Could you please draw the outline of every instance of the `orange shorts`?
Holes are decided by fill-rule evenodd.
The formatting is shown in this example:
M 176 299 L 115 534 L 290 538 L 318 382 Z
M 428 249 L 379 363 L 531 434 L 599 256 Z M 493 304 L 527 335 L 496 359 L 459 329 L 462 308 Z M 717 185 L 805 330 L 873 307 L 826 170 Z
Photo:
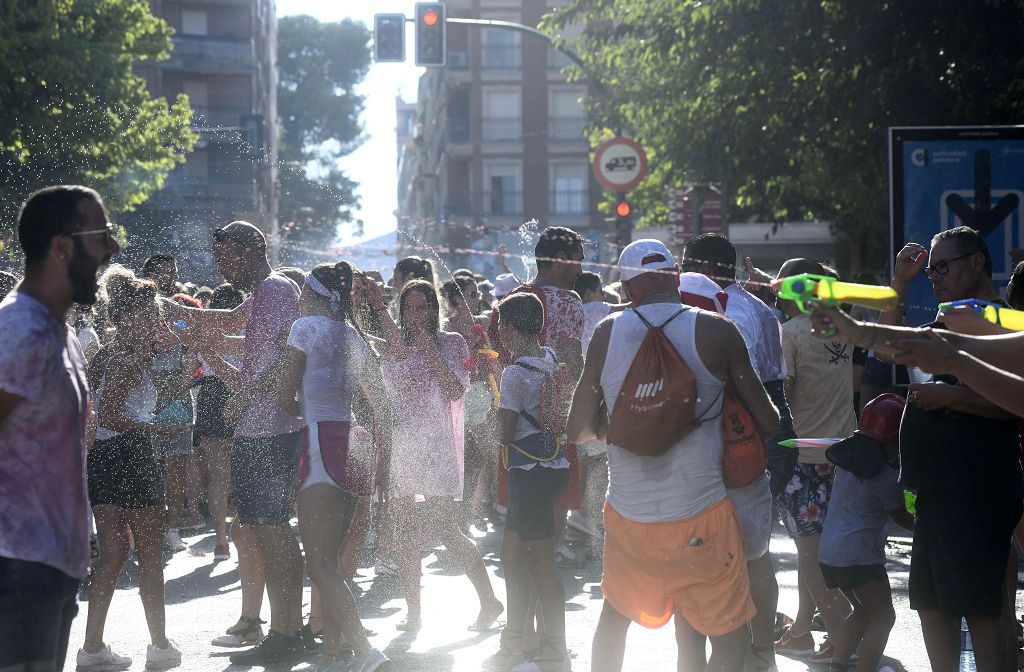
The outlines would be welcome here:
M 607 502 L 604 511 L 605 532 L 603 592 L 606 599 L 615 610 L 637 623 L 648 628 L 660 628 L 677 612 L 698 632 L 708 636 L 724 635 L 744 625 L 755 615 L 755 609 L 751 599 L 741 530 L 733 504 L 726 497 L 693 517 L 676 521 L 657 523 L 640 523 L 625 519 Z

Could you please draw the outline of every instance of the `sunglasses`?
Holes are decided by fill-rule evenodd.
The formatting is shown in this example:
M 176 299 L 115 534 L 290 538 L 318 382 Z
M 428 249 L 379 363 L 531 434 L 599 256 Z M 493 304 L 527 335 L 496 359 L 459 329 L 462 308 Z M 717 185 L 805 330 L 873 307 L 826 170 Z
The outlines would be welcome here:
M 965 254 L 946 260 L 942 260 L 931 266 L 926 267 L 923 272 L 927 279 L 932 280 L 937 276 L 945 276 L 949 271 L 949 264 L 953 262 L 973 257 L 976 252 Z
M 105 242 L 109 248 L 111 242 L 116 242 L 116 225 L 111 222 L 107 222 L 104 228 L 70 232 L 68 235 L 72 237 L 82 237 L 94 235 L 105 235 L 106 237 Z

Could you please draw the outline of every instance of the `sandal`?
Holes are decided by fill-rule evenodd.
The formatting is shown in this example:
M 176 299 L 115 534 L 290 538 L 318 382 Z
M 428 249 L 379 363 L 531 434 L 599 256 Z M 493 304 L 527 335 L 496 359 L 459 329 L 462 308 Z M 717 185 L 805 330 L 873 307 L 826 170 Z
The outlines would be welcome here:
M 239 629 L 235 626 L 227 630 L 226 634 L 217 637 L 210 643 L 214 646 L 230 648 L 237 648 L 256 644 L 263 639 L 263 632 L 261 626 L 265 622 L 258 618 L 253 618 L 243 616 L 239 618 L 248 625 Z

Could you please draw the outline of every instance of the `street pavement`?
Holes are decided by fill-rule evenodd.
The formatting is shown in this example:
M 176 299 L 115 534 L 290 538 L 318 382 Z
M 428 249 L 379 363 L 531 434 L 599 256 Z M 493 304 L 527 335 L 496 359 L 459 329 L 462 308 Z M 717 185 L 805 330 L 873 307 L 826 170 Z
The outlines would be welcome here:
M 497 650 L 498 632 L 479 634 L 467 630 L 479 607 L 469 581 L 457 571 L 449 554 L 439 547 L 423 559 L 423 627 L 417 634 L 400 632 L 395 629 L 406 613 L 397 578 L 375 578 L 369 561 L 357 577 L 359 607 L 365 626 L 376 633 L 370 641 L 394 660 L 393 670 L 424 672 L 479 672 L 482 660 Z M 182 672 L 205 670 L 243 670 L 227 661 L 232 650 L 213 648 L 209 642 L 237 620 L 242 600 L 235 558 L 218 563 L 213 560 L 214 538 L 210 532 L 185 538 L 190 550 L 168 555 L 165 570 L 168 635 L 183 652 Z M 909 538 L 893 538 L 887 550 L 897 621 L 886 650 L 886 663 L 898 670 L 921 672 L 929 669 L 916 615 L 908 608 L 907 585 L 909 566 Z M 590 670 L 590 643 L 603 602 L 600 589 L 601 565 L 591 561 L 581 569 L 562 569 L 566 595 L 568 645 L 574 655 L 573 670 Z M 137 569 L 132 559 L 121 578 L 107 619 L 105 639 L 117 653 L 133 657 L 132 670 L 144 670 L 148 634 L 137 587 Z M 628 634 L 625 672 L 675 671 L 675 644 L 671 625 L 655 631 L 633 626 Z M 796 548 L 779 528 L 771 541 L 780 585 L 780 611 L 795 616 L 797 601 L 796 576 Z M 497 555 L 501 532 L 491 527 L 486 534 L 475 532 L 499 598 L 504 601 L 504 587 Z M 83 599 L 72 629 L 66 670 L 75 670 L 75 653 L 83 643 L 87 602 Z M 779 657 L 779 672 L 822 670 L 805 662 Z M 294 672 L 313 672 L 312 665 L 298 664 Z M 304 612 L 308 613 L 309 591 L 308 580 L 304 596 Z M 269 605 L 265 599 L 262 616 L 269 621 Z M 814 633 L 819 644 L 823 634 Z

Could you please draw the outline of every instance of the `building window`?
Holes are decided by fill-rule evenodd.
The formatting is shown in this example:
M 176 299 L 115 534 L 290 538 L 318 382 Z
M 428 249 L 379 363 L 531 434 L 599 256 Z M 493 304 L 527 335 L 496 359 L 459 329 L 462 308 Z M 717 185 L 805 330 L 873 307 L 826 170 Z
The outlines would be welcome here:
M 565 216 L 586 214 L 589 209 L 588 177 L 588 168 L 586 164 L 579 163 L 565 164 L 560 163 L 551 165 L 551 199 L 550 208 L 552 215 L 558 215 Z
M 581 102 L 586 92 L 581 88 L 554 88 L 549 90 L 549 139 L 556 141 L 577 141 L 582 139 L 586 124 L 586 117 Z
M 520 215 L 522 211 L 521 166 L 514 164 L 491 164 L 485 166 L 485 180 L 484 209 L 487 214 L 497 216 L 511 216 Z
M 489 142 L 521 142 L 521 91 L 514 89 L 503 89 L 501 90 L 484 90 L 483 98 L 482 139 Z
M 490 69 L 506 70 L 520 68 L 520 55 L 519 40 L 514 32 L 507 30 L 490 29 L 485 31 L 483 50 L 483 68 Z
M 182 35 L 204 36 L 208 35 L 207 11 L 203 10 L 182 10 Z

